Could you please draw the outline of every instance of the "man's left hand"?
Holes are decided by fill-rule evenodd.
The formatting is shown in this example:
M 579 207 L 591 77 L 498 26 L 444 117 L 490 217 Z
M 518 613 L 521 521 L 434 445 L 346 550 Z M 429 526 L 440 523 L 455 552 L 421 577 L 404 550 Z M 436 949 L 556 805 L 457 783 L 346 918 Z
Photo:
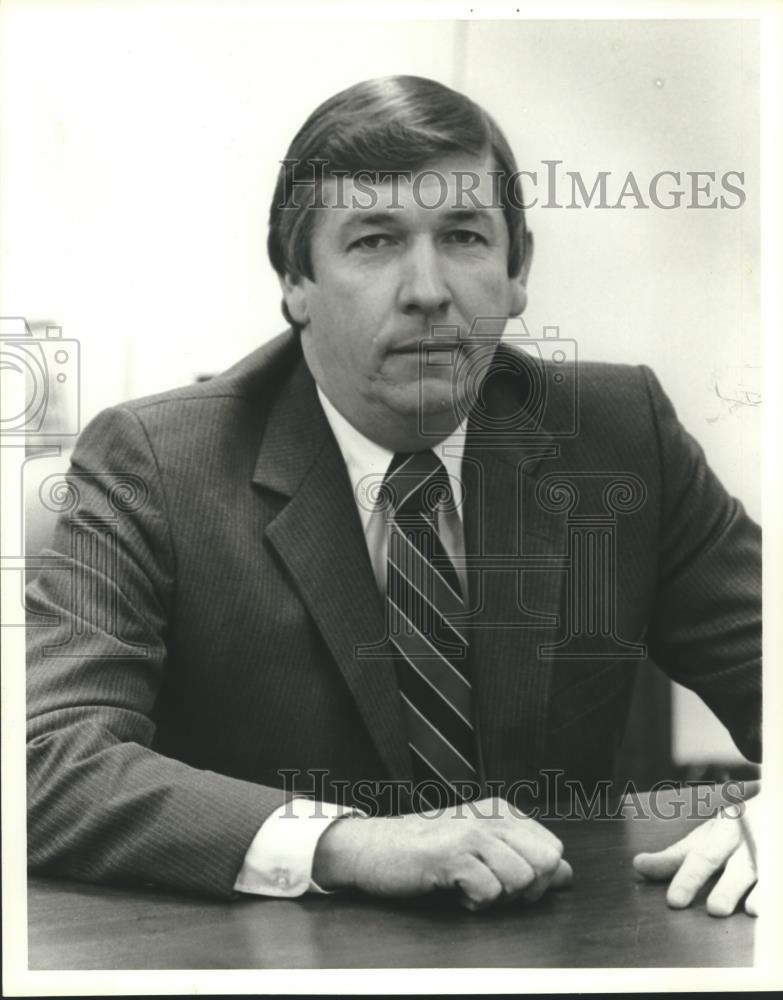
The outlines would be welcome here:
M 649 880 L 671 880 L 666 897 L 668 905 L 674 908 L 688 907 L 712 875 L 721 870 L 722 874 L 707 898 L 706 907 L 712 916 L 730 916 L 742 897 L 755 885 L 745 901 L 745 911 L 752 916 L 758 916 L 757 872 L 755 865 L 755 845 L 749 845 L 746 830 L 751 838 L 760 821 L 759 804 L 760 795 L 750 800 L 730 806 L 663 851 L 636 854 L 634 861 L 636 871 Z

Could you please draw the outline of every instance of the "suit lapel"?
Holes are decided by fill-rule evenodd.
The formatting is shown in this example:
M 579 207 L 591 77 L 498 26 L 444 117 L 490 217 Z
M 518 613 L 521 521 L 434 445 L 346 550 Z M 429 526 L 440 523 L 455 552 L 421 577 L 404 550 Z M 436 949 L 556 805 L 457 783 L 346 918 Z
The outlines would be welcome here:
M 267 537 L 287 567 L 303 601 L 319 629 L 355 699 L 371 737 L 392 778 L 410 780 L 412 773 L 394 665 L 384 646 L 385 619 L 344 460 L 319 403 L 314 383 L 302 360 L 270 413 L 253 479 L 255 483 L 290 498 L 267 528 Z M 357 654 L 357 647 L 378 645 L 378 652 L 371 659 Z
M 468 436 L 463 469 L 468 498 L 465 519 L 466 554 L 478 567 L 469 573 L 472 619 L 469 631 L 477 717 L 486 778 L 511 781 L 532 776 L 540 765 L 544 744 L 552 662 L 539 656 L 538 647 L 553 640 L 558 627 L 565 577 L 557 567 L 566 543 L 561 521 L 545 511 L 536 500 L 536 487 L 547 466 L 541 460 L 557 456 L 557 445 L 544 432 L 531 437 L 526 445 L 482 445 L 481 434 L 474 431 Z M 502 562 L 517 557 L 538 568 L 522 572 L 499 568 Z

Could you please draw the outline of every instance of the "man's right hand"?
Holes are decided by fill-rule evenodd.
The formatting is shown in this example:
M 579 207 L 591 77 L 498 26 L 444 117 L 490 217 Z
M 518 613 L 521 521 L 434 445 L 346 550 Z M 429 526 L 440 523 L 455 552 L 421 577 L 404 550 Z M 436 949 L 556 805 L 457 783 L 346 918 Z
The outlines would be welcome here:
M 378 896 L 401 897 L 428 893 L 436 889 L 455 889 L 463 906 L 473 911 L 520 897 L 530 902 L 539 899 L 547 889 L 570 885 L 573 869 L 562 857 L 563 843 L 543 826 L 500 798 L 490 799 L 435 812 L 384 818 L 350 817 L 336 821 L 322 834 L 315 853 L 312 878 L 323 889 L 355 888 Z

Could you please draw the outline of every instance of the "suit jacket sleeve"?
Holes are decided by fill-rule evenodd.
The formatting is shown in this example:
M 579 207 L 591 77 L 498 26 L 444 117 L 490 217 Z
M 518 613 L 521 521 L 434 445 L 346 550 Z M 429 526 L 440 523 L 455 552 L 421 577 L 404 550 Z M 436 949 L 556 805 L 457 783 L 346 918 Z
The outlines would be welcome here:
M 729 495 L 709 467 L 701 448 L 682 426 L 653 373 L 645 367 L 644 372 L 655 417 L 660 458 L 662 507 L 656 597 L 648 633 L 650 655 L 673 679 L 697 693 L 728 728 L 739 750 L 752 761 L 761 760 L 761 544 L 759 527 L 747 516 L 741 503 Z
M 28 632 L 28 848 L 30 866 L 90 880 L 144 881 L 229 897 L 251 841 L 265 819 L 289 797 L 281 791 L 195 768 L 153 752 L 154 708 L 167 659 L 167 624 L 174 613 L 176 561 L 156 458 L 137 415 L 129 409 L 116 408 L 100 414 L 85 430 L 74 452 L 65 499 L 73 507 L 59 519 L 53 546 L 64 568 L 44 570 L 27 590 L 28 611 L 49 617 L 50 625 L 30 625 Z

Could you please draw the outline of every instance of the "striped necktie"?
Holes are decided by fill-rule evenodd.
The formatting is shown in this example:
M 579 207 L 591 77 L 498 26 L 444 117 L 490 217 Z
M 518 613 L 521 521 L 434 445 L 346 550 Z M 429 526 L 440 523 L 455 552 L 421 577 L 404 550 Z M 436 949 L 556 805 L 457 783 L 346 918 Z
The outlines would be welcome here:
M 388 521 L 387 600 L 391 641 L 399 654 L 396 659 L 399 688 L 408 728 L 409 744 L 418 790 L 413 802 L 417 807 L 436 808 L 476 797 L 478 792 L 471 684 L 467 660 L 468 646 L 463 631 L 451 620 L 465 610 L 459 579 L 437 530 L 437 510 L 455 509 L 450 483 L 442 462 L 431 450 L 394 456 L 384 483 L 391 513 Z

